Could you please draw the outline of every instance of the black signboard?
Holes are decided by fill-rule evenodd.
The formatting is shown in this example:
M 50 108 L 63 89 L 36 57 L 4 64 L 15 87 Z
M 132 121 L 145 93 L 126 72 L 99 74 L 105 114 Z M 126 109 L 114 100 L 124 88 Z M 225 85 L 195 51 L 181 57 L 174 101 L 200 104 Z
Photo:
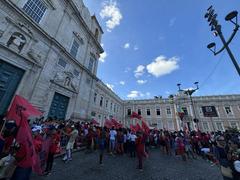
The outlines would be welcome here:
M 218 116 L 215 106 L 202 106 L 202 109 L 204 117 L 218 117 Z

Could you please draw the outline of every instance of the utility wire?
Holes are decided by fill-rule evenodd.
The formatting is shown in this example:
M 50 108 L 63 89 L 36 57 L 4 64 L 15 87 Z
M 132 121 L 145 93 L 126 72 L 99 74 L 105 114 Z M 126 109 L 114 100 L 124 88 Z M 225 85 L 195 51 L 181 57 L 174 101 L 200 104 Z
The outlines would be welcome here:
M 222 61 L 221 61 L 223 58 L 226 52 L 225 50 L 221 55 L 216 64 L 212 70 L 209 74 L 205 79 L 203 82 L 202 84 L 201 82 L 201 88 L 205 86 L 208 81 L 215 72 L 217 68 L 220 64 Z

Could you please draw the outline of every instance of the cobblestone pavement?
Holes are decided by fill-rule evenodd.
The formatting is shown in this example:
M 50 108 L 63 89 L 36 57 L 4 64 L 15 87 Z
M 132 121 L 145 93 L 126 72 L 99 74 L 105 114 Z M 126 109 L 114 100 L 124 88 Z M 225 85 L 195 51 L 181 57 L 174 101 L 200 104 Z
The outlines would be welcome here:
M 215 166 L 211 166 L 211 164 L 199 158 L 198 160 L 188 160 L 187 162 L 183 162 L 179 157 L 171 157 L 160 153 L 158 149 L 151 150 L 150 158 L 144 160 L 144 169 L 142 172 L 136 169 L 137 163 L 137 159 L 130 158 L 126 155 L 122 156 L 113 156 L 106 154 L 104 158 L 104 166 L 97 165 L 98 159 L 98 153 L 85 154 L 84 152 L 78 152 L 73 155 L 73 159 L 70 163 L 64 164 L 61 160 L 61 158 L 56 159 L 54 165 L 54 170 L 52 174 L 48 176 L 40 176 L 33 175 L 32 179 L 35 180 L 222 180 L 222 178 L 219 169 Z

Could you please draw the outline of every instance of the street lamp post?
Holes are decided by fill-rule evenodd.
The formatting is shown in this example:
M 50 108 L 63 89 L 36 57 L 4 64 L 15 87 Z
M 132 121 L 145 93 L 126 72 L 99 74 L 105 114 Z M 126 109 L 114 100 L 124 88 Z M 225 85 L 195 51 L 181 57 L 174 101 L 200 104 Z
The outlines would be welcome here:
M 226 21 L 229 21 L 235 25 L 235 27 L 232 34 L 228 40 L 229 41 L 226 41 L 224 35 L 223 35 L 221 26 L 216 19 L 217 15 L 215 12 L 215 11 L 211 5 L 207 10 L 207 12 L 205 15 L 205 17 L 209 23 L 210 28 L 211 26 L 211 31 L 213 31 L 215 36 L 219 36 L 223 44 L 223 46 L 220 50 L 216 52 L 216 44 L 213 42 L 208 45 L 207 48 L 215 54 L 213 55 L 216 55 L 220 53 L 225 49 L 226 49 L 237 71 L 240 77 L 240 68 L 231 50 L 230 51 L 229 45 L 232 40 L 236 34 L 239 29 L 238 18 L 238 12 L 236 11 L 234 11 L 228 14 L 225 18 Z
M 184 93 L 185 94 L 189 96 L 190 98 L 192 108 L 193 112 L 194 119 L 193 120 L 196 124 L 197 125 L 197 129 L 199 129 L 198 124 L 199 121 L 196 117 L 196 113 L 192 97 L 192 94 L 199 89 L 198 82 L 193 83 L 195 84 L 196 88 L 192 89 L 190 89 L 184 90 L 180 88 L 181 84 L 177 84 L 177 85 L 179 89 L 179 91 L 183 91 Z

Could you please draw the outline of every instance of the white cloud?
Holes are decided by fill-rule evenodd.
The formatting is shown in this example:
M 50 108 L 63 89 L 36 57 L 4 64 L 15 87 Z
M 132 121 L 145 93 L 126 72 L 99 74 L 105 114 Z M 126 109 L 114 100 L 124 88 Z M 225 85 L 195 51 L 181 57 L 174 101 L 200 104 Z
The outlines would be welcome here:
M 138 85 L 139 84 L 143 84 L 147 83 L 147 80 L 137 80 Z
M 170 27 L 174 26 L 174 25 L 176 21 L 176 17 L 174 17 L 170 19 L 169 24 Z
M 127 96 L 128 98 L 133 99 L 142 98 L 147 96 L 148 98 L 150 96 L 150 92 L 148 92 L 145 94 L 139 91 L 134 90 L 130 92 Z
M 136 51 L 139 49 L 137 45 L 135 45 L 134 48 L 135 52 Z
M 119 84 L 124 85 L 125 85 L 125 81 L 120 81 Z
M 105 60 L 108 55 L 106 52 L 104 52 L 101 54 L 100 55 L 99 61 L 101 62 L 105 62 Z
M 139 65 L 134 72 L 135 74 L 136 79 L 137 78 L 143 75 L 144 73 L 145 66 L 141 65 Z
M 124 47 L 125 49 L 129 49 L 130 47 L 130 43 L 125 43 Z
M 106 86 L 113 91 L 114 85 L 106 83 Z
M 174 57 L 168 59 L 164 56 L 159 56 L 151 63 L 146 66 L 146 68 L 148 72 L 149 73 L 155 76 L 155 77 L 159 77 L 164 75 L 169 74 L 175 70 L 179 68 L 178 62 L 180 58 Z
M 127 96 L 129 98 L 137 98 L 141 96 L 143 94 L 141 92 L 134 90 L 135 91 L 131 91 Z
M 112 1 L 108 2 L 105 2 L 103 5 L 103 7 L 101 11 L 100 10 L 100 15 L 102 19 L 107 19 L 106 23 L 107 29 L 107 31 L 111 32 L 116 26 L 120 25 L 120 22 L 123 17 L 121 13 L 119 8 L 117 7 L 117 3 Z

